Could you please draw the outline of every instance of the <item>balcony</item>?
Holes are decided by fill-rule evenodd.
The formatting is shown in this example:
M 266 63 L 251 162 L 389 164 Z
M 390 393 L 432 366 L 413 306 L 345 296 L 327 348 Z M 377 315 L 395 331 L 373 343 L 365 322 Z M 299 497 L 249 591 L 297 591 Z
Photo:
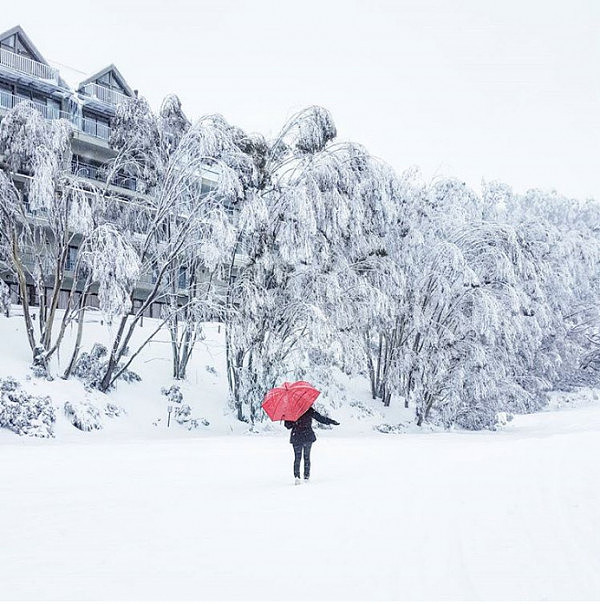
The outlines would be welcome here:
M 129 97 L 119 92 L 106 87 L 101 86 L 94 83 L 90 83 L 83 86 L 83 92 L 90 97 L 108 105 L 116 106 L 129 100 Z
M 13 108 L 17 105 L 22 102 L 28 103 L 39 111 L 43 117 L 50 120 L 65 117 L 57 108 L 43 104 L 37 101 L 33 101 L 29 99 L 15 95 L 6 91 L 0 90 L 0 108 L 8 110 Z
M 59 74 L 58 70 L 42 63 L 33 60 L 29 58 L 7 50 L 3 48 L 0 51 L 0 65 L 21 73 L 40 79 L 58 82 Z
M 74 175 L 102 182 L 106 181 L 107 173 L 107 168 L 103 166 L 97 166 L 74 159 L 72 161 L 72 168 L 71 170 Z M 136 191 L 137 187 L 137 183 L 135 178 L 121 173 L 117 173 L 112 177 L 111 182 L 112 185 L 131 191 Z
M 110 137 L 110 127 L 102 122 L 99 122 L 93 119 L 85 118 L 75 118 L 75 120 L 71 120 L 81 131 L 92 136 L 108 141 Z
M 0 109 L 10 110 L 22 102 L 28 103 L 39 111 L 45 119 L 52 120 L 62 118 L 69 121 L 80 131 L 97 138 L 108 141 L 110 137 L 111 130 L 109 126 L 101 122 L 60 111 L 56 108 L 42 103 L 21 97 L 5 91 L 0 90 Z

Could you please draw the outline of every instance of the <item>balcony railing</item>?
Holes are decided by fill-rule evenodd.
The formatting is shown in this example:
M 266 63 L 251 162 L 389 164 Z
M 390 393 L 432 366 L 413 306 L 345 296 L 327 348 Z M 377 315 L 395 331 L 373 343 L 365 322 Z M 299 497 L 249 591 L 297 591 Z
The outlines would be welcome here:
M 38 110 L 45 119 L 52 120 L 61 118 L 66 119 L 72 123 L 77 129 L 85 133 L 103 140 L 108 141 L 110 137 L 111 130 L 109 126 L 102 122 L 61 111 L 54 107 L 46 105 L 40 102 L 21 97 L 5 91 L 0 90 L 0 108 L 5 109 L 11 109 L 22 102 L 26 102 Z
M 58 70 L 42 63 L 33 60 L 29 58 L 7 50 L 3 48 L 0 51 L 0 64 L 13 70 L 33 76 L 40 79 L 49 80 L 58 82 Z
M 75 175 L 99 181 L 105 181 L 107 176 L 107 168 L 101 166 L 97 166 L 73 159 L 72 164 L 72 173 Z M 135 178 L 118 173 L 111 178 L 111 184 L 132 191 L 136 191 L 136 187 L 137 183 Z
M 104 123 L 96 121 L 95 119 L 83 118 L 76 118 L 80 123 L 75 125 L 84 132 L 98 138 L 109 141 L 110 135 L 110 127 Z
M 83 92 L 91 97 L 95 98 L 104 103 L 116 106 L 129 100 L 131 98 L 119 92 L 90 82 L 83 87 Z
M 0 108 L 11 109 L 21 102 L 25 102 L 36 108 L 42 115 L 45 119 L 58 119 L 61 117 L 61 113 L 57 108 L 43 104 L 37 101 L 33 101 L 29 99 L 22 97 L 0 90 Z

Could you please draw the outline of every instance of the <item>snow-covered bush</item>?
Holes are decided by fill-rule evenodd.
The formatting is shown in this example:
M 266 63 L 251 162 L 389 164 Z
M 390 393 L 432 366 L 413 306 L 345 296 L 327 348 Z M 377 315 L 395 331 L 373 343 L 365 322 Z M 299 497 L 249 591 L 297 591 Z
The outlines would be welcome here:
M 56 419 L 56 413 L 49 396 L 42 397 L 31 395 L 23 390 L 18 382 L 12 378 L 0 378 L 0 427 L 8 429 L 20 435 L 24 435 L 45 438 L 54 436 L 54 426 Z
M 496 414 L 496 418 L 495 429 L 499 429 L 507 425 L 515 418 L 512 414 L 504 412 L 500 412 Z
M 20 388 L 20 383 L 10 376 L 5 378 L 0 378 L 0 392 L 13 392 Z
M 101 373 L 104 362 L 102 361 L 106 356 L 108 351 L 103 344 L 95 343 L 89 353 L 83 352 L 79 357 L 71 374 L 82 379 L 87 386 L 94 387 L 98 384 L 102 376 Z
M 167 397 L 168 402 L 175 405 L 181 405 L 183 402 L 183 394 L 179 386 L 175 385 L 171 385 L 169 388 L 165 387 L 161 388 L 161 394 Z
M 404 432 L 404 425 L 400 423 L 395 425 L 386 423 L 382 423 L 373 426 L 373 430 L 386 434 L 399 434 Z
M 174 416 L 176 420 L 179 424 L 185 424 L 191 420 L 191 407 L 186 404 L 183 404 L 174 406 Z
M 363 402 L 359 400 L 352 400 L 347 404 L 354 410 L 353 415 L 359 419 L 362 419 L 374 416 L 374 412 L 372 408 Z
M 175 385 L 170 386 L 161 388 L 161 394 L 167 397 L 174 419 L 181 425 L 186 426 L 189 430 L 207 427 L 211 424 L 206 418 L 192 418 L 192 410 L 190 406 L 184 402 L 183 394 L 179 386 Z
M 105 346 L 99 343 L 95 343 L 89 353 L 85 352 L 81 353 L 73 369 L 72 374 L 81 379 L 88 388 L 94 389 L 98 389 L 106 370 L 108 350 Z M 141 377 L 136 373 L 130 370 L 124 370 L 118 377 L 127 382 L 137 382 L 141 381 Z
M 161 388 L 161 394 L 167 397 L 169 404 L 172 408 L 173 418 L 180 424 L 185 424 L 191 420 L 191 407 L 184 403 L 184 397 L 179 386 L 175 385 L 172 385 L 167 388 L 165 387 Z
M 189 421 L 188 426 L 188 430 L 189 430 L 208 427 L 210 423 L 207 419 L 203 418 L 194 418 Z
M 119 417 L 125 414 L 125 410 L 117 405 L 111 402 L 107 402 L 104 409 L 104 414 L 108 417 Z
M 64 406 L 64 411 L 66 416 L 73 425 L 80 430 L 87 431 L 99 430 L 103 428 L 100 411 L 89 402 L 66 402 Z

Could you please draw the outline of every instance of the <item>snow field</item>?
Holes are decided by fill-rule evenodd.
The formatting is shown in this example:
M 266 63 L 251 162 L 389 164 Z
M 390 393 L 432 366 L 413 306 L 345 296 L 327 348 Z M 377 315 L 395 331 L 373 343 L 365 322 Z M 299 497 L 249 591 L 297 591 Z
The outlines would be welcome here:
M 317 432 L 310 485 L 293 486 L 292 453 L 286 429 L 268 422 L 262 434 L 248 434 L 248 427 L 235 420 L 224 403 L 222 335 L 216 326 L 207 326 L 207 341 L 198 345 L 183 392 L 195 416 L 209 418 L 210 428 L 190 431 L 176 424 L 166 429 L 166 401 L 159 389 L 169 383 L 169 340 L 160 334 L 132 367 L 142 375 L 142 383 L 122 384 L 107 396 L 86 392 L 79 381 L 27 379 L 29 354 L 22 331 L 22 316 L 0 321 L 3 349 L 3 375 L 16 377 L 28 391 L 51 395 L 57 407 L 56 439 L 40 441 L 0 429 L 0 599 L 276 600 L 569 599 L 600 599 L 600 405 L 595 391 L 555 396 L 548 412 L 518 417 L 500 432 L 413 432 L 394 436 L 375 433 L 373 423 L 404 421 L 413 413 L 394 403 L 389 409 L 375 408 L 373 417 L 358 419 L 357 410 L 331 397 L 325 401 L 328 412 L 343 425 Z M 125 409 L 126 416 L 104 419 L 104 430 L 83 434 L 68 422 L 61 407 L 66 400 L 88 400 L 101 408 L 108 399 Z M 109 331 L 92 312 L 84 346 L 108 340 Z M 349 400 L 368 400 L 365 383 L 347 382 Z M 154 322 L 148 321 L 136 337 L 143 338 Z
M 292 450 L 283 435 L 222 436 L 164 441 L 78 444 L 57 442 L 5 445 L 0 466 L 0 515 L 3 519 L 0 571 L 1 597 L 11 599 L 371 600 L 402 599 L 599 599 L 600 591 L 600 482 L 598 478 L 600 408 L 590 406 L 523 417 L 505 433 L 345 436 L 343 431 L 322 433 L 314 447 L 311 484 L 292 486 Z

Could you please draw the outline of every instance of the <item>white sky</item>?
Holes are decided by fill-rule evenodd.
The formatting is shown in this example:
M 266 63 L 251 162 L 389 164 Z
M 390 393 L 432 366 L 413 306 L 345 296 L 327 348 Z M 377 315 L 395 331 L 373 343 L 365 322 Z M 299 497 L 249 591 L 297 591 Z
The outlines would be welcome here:
M 461 178 L 479 191 L 481 179 L 500 179 L 520 191 L 536 186 L 583 198 L 600 196 L 600 0 L 462 0 L 320 0 L 24 0 L 17 2 L 2 0 L 0 31 L 20 23 L 46 58 L 91 73 L 114 61 L 133 89 L 138 89 L 156 109 L 167 92 L 179 94 L 189 118 L 217 112 L 246 130 L 272 135 L 292 113 L 310 104 L 322 104 L 332 112 L 341 138 L 360 142 L 399 170 L 417 164 L 428 178 L 443 174 Z

